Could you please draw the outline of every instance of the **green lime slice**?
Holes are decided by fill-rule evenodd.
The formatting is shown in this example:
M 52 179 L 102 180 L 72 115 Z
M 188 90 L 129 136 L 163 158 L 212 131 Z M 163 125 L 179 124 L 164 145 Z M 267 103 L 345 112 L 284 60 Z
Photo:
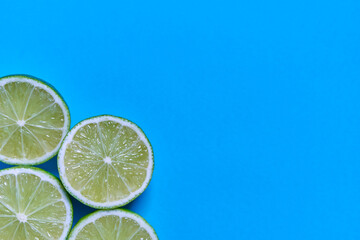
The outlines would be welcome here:
M 79 221 L 70 234 L 69 240 L 89 240 L 87 239 L 96 240 L 131 240 L 159 240 L 153 228 L 140 216 L 130 211 L 119 209 L 115 210 L 105 211 L 106 210 L 97 211 L 84 217 L 84 218 Z
M 100 209 L 107 209 L 114 208 L 125 205 L 134 199 L 142 193 L 150 182 L 153 170 L 153 152 L 150 143 L 141 129 L 133 123 L 125 119 L 107 115 L 103 115 L 85 120 L 76 125 L 68 134 L 65 138 L 58 154 L 58 166 L 61 179 L 68 192 L 80 201 L 89 206 Z
M 51 87 L 47 84 L 39 80 L 32 77 L 20 75 L 14 75 L 0 78 L 0 160 L 6 163 L 11 164 L 31 165 L 43 163 L 53 157 L 57 153 L 62 141 L 69 129 L 70 125 L 70 116 L 68 108 L 61 96 Z
M 71 203 L 60 183 L 55 177 L 40 169 L 27 167 L 15 167 L 6 169 L 0 171 L 0 239 L 9 240 L 13 239 L 20 240 L 54 240 L 59 239 L 64 240 L 69 233 L 72 223 L 72 208 Z

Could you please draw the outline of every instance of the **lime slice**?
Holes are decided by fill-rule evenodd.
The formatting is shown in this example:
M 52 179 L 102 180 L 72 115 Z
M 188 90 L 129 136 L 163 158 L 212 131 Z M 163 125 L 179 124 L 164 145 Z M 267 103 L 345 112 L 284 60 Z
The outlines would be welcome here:
M 39 164 L 48 160 L 54 156 L 58 151 L 62 140 L 68 131 L 70 126 L 70 117 L 68 109 L 65 103 L 59 94 L 51 87 L 45 83 L 32 77 L 19 75 L 14 75 L 0 78 L 0 159 L 6 163 L 11 164 L 31 165 L 35 164 Z
M 67 191 L 80 201 L 87 205 L 95 208 L 104 209 L 114 208 L 125 205 L 134 199 L 142 193 L 150 182 L 153 170 L 153 154 L 151 146 L 143 131 L 135 124 L 125 119 L 107 115 L 87 119 L 81 122 L 74 127 L 65 138 L 58 154 L 58 166 L 61 179 Z
M 27 167 L 15 167 L 6 169 L 0 171 L 0 239 L 13 240 L 46 240 L 65 239 L 69 232 L 72 222 L 72 208 L 71 203 L 62 187 L 60 183 L 55 177 L 40 169 Z
M 69 240 L 89 240 L 87 239 L 96 240 L 135 240 L 159 240 L 154 230 L 143 218 L 136 214 L 127 210 L 118 209 L 107 211 L 101 210 L 88 215 L 79 221 L 70 234 Z

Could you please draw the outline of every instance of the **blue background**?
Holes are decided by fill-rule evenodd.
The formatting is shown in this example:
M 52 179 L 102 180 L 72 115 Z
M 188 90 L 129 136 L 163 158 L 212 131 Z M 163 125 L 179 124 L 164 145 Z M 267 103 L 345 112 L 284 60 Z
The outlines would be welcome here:
M 30 74 L 48 81 L 58 89 L 70 107 L 73 126 L 83 119 L 99 114 L 112 114 L 130 119 L 142 127 L 153 145 L 155 154 L 155 169 L 152 181 L 143 195 L 126 207 L 142 215 L 153 225 L 161 239 L 242 239 L 251 240 L 308 239 L 347 240 L 360 238 L 360 29 L 360 2 L 356 0 L 314 0 L 292 1 L 239 0 L 127 1 L 19 1 L 1 0 L 0 5 L 0 76 L 18 73 Z M 93 210 L 74 200 L 75 221 Z M 39 166 L 56 174 L 56 159 L 52 160 Z

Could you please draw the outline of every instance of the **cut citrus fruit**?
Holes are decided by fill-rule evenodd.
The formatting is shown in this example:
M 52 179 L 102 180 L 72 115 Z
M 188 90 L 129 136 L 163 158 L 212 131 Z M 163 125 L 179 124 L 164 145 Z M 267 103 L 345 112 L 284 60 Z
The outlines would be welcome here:
M 72 208 L 71 203 L 60 183 L 55 177 L 40 169 L 27 167 L 16 167 L 0 170 L 0 239 L 4 239 L 32 240 L 36 239 L 41 240 L 54 240 L 59 239 L 64 240 L 69 233 L 72 223 Z
M 114 208 L 125 205 L 134 199 L 142 193 L 150 182 L 153 170 L 153 152 L 150 143 L 141 129 L 133 123 L 125 119 L 107 115 L 103 115 L 85 120 L 76 125 L 68 134 L 65 138 L 58 154 L 58 166 L 61 179 L 68 192 L 83 203 L 89 206 L 100 209 L 107 209 Z
M 88 215 L 79 221 L 70 234 L 69 240 L 89 240 L 87 239 L 96 240 L 135 240 L 159 240 L 154 230 L 143 218 L 136 214 L 127 210 L 118 209 L 107 211 L 101 210 Z
M 46 83 L 32 77 L 20 75 L 14 75 L 0 78 L 0 159 L 6 163 L 11 164 L 32 165 L 39 164 L 48 160 L 54 156 L 58 151 L 62 140 L 68 131 L 70 126 L 70 116 L 67 105 L 58 93 Z

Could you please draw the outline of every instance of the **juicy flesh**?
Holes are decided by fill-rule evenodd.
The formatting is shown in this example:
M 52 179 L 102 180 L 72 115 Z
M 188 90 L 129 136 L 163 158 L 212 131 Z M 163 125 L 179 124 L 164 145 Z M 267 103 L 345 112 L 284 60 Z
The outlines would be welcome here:
M 64 161 L 66 175 L 69 182 L 73 188 L 86 198 L 92 201 L 102 203 L 118 201 L 127 197 L 133 192 L 139 189 L 144 183 L 147 173 L 147 168 L 149 164 L 149 155 L 147 147 L 134 130 L 117 122 L 109 121 L 102 121 L 102 122 L 85 125 L 78 130 L 69 144 L 65 152 Z
M 89 240 L 87 239 L 98 240 L 108 239 L 115 240 L 131 240 L 129 239 L 138 240 L 150 240 L 152 239 L 148 232 L 143 228 L 134 220 L 130 218 L 126 217 L 120 217 L 116 215 L 109 215 L 100 218 L 84 226 L 82 230 L 80 230 L 75 239 L 78 240 Z
M 64 115 L 63 111 L 59 105 L 50 94 L 40 87 L 35 87 L 31 84 L 26 82 L 11 82 L 0 87 L 0 154 L 9 158 L 26 160 L 27 159 L 37 159 L 54 150 L 58 145 L 62 138 L 64 123 Z
M 63 232 L 66 219 L 66 208 L 59 191 L 53 185 L 46 181 L 42 181 L 38 176 L 26 173 L 22 173 L 17 175 L 11 174 L 0 176 L 0 239 L 16 239 L 31 240 L 36 239 L 40 240 L 47 239 L 59 239 Z

